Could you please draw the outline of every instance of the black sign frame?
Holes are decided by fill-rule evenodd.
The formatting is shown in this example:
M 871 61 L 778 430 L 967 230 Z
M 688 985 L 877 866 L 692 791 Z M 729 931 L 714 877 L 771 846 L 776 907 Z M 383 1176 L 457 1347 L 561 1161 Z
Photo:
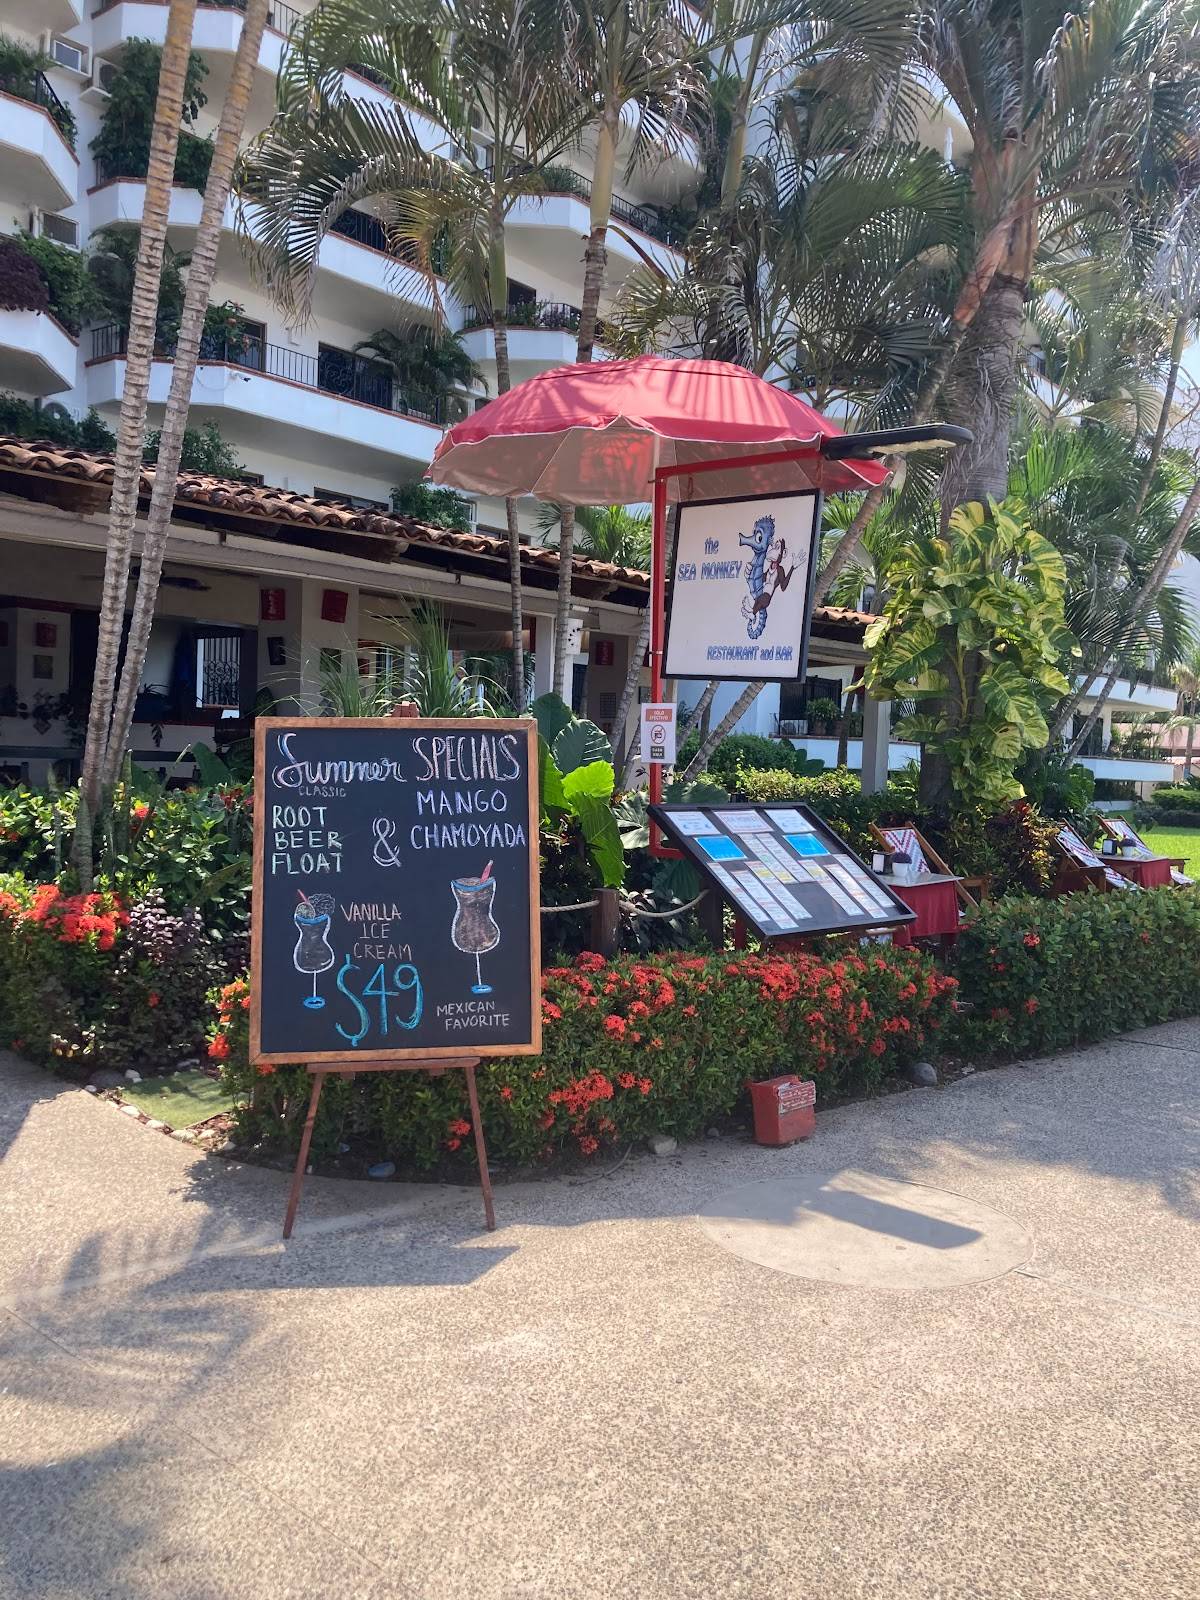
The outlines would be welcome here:
M 802 681 L 807 674 L 816 581 L 819 572 L 824 495 L 821 489 L 809 489 L 690 500 L 677 502 L 670 569 L 665 589 L 665 618 L 663 660 L 663 676 L 678 682 L 706 682 L 710 681 L 747 682 L 759 679 L 771 683 Z M 801 633 L 796 654 L 796 669 L 794 673 L 764 676 L 752 663 L 729 663 L 729 670 L 722 670 L 721 663 L 711 663 L 713 670 L 685 674 L 670 670 L 672 628 L 675 611 L 676 571 L 679 558 L 679 539 L 682 514 L 685 510 L 789 499 L 814 499 L 812 539 L 808 565 L 804 575 L 805 586 Z
M 251 946 L 250 1062 L 254 1064 L 338 1063 L 340 1070 L 353 1072 L 357 1063 L 385 1063 L 415 1070 L 438 1061 L 459 1062 L 468 1057 L 537 1055 L 541 1053 L 541 955 L 539 885 L 539 827 L 540 815 L 537 728 L 533 719 L 497 718 L 358 718 L 260 717 L 255 724 L 255 798 Z M 420 733 L 516 733 L 524 738 L 527 781 L 522 791 L 526 806 L 517 818 L 526 824 L 528 867 L 529 1025 L 526 1038 L 489 1042 L 486 1037 L 469 1035 L 457 1044 L 358 1049 L 345 1046 L 335 1050 L 263 1050 L 261 1040 L 264 999 L 263 958 L 264 893 L 267 817 L 270 803 L 267 776 L 267 739 L 279 734 L 308 729 L 328 732 L 366 730 L 410 743 Z M 526 942 L 519 932 L 513 936 Z
M 650 815 L 681 850 L 686 860 L 697 870 L 710 890 L 732 905 L 738 915 L 766 940 L 817 937 L 834 933 L 866 933 L 873 929 L 903 926 L 916 920 L 916 915 L 812 808 L 800 801 L 760 802 L 730 802 L 701 805 L 678 802 L 650 805 Z M 767 926 L 752 906 L 736 899 L 713 871 L 721 865 L 706 856 L 697 836 L 682 831 L 673 819 L 681 813 L 719 817 L 723 814 L 755 812 L 768 815 L 776 811 L 799 812 L 812 824 L 811 831 L 826 845 L 827 856 L 848 858 L 861 870 L 894 908 L 895 916 L 870 916 L 784 930 Z M 785 828 L 776 831 L 786 835 Z

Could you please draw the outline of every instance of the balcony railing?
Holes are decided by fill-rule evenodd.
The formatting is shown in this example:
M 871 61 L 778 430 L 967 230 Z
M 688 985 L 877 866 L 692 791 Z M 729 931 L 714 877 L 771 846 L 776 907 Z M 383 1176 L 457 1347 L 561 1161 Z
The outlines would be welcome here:
M 291 6 L 272 0 L 267 13 L 267 26 L 287 36 L 302 18 L 302 14 Z M 200 4 L 207 9 L 221 9 L 245 11 L 245 0 L 200 0 Z M 116 6 L 122 0 L 100 0 L 93 15 L 99 15 Z
M 657 213 L 648 207 L 638 205 L 614 195 L 611 207 L 612 216 L 669 245 L 679 245 L 681 238 L 679 231 Z M 565 194 L 591 203 L 591 185 L 588 180 L 566 168 L 552 167 L 545 172 L 548 194 Z
M 76 136 L 76 121 L 71 109 L 61 100 L 43 72 L 31 70 L 24 61 L 19 61 L 10 70 L 0 72 L 0 91 L 45 110 L 69 147 L 74 151 Z
M 546 331 L 578 332 L 581 312 L 578 307 L 569 304 L 536 301 L 511 304 L 507 309 L 506 319 L 509 329 L 536 329 Z M 493 326 L 492 311 L 473 308 L 466 317 L 463 331 Z
M 445 402 L 441 396 L 404 390 L 384 368 L 350 352 L 326 345 L 316 356 L 268 343 L 252 335 L 237 339 L 206 335 L 201 342 L 200 361 L 226 364 L 373 407 L 438 425 L 445 424 Z M 114 323 L 92 330 L 92 361 L 123 357 L 126 352 L 127 330 Z M 173 341 L 156 345 L 155 357 L 170 361 L 174 355 Z
M 389 256 L 419 272 L 421 266 L 416 246 L 405 240 L 396 245 L 390 245 L 385 231 L 378 219 L 368 213 L 349 209 L 340 214 L 330 226 L 331 232 Z M 445 247 L 440 239 L 435 242 L 431 255 L 431 265 L 434 272 L 443 276 L 445 271 Z

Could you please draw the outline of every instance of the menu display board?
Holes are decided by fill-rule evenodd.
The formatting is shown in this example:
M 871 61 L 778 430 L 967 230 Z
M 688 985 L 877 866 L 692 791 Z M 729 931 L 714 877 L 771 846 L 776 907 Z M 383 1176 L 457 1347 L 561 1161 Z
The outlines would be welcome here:
M 537 1053 L 540 1049 L 537 726 L 529 719 L 259 719 L 256 725 L 255 845 L 252 938 L 251 1060 L 265 1062 L 380 1061 Z
M 701 873 L 761 936 L 770 938 L 892 926 L 914 921 L 914 914 L 807 805 L 761 805 L 732 803 L 701 807 L 673 804 L 651 806 L 651 815 Z

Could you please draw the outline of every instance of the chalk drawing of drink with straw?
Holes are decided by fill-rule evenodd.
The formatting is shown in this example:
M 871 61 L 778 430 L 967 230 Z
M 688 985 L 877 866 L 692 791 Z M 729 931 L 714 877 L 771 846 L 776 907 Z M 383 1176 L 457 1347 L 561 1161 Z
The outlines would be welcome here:
M 501 935 L 492 913 L 497 881 L 491 876 L 493 863 L 489 861 L 479 877 L 465 877 L 453 880 L 451 885 L 456 907 L 451 933 L 452 943 L 461 952 L 475 957 L 477 983 L 471 989 L 472 994 L 481 995 L 492 993 L 491 986 L 483 982 L 480 967 L 480 956 L 498 947 Z
M 323 1008 L 326 1000 L 317 993 L 317 976 L 333 967 L 336 957 L 328 937 L 335 901 L 333 897 L 326 894 L 306 895 L 304 891 L 297 891 L 299 902 L 293 913 L 297 932 L 297 939 L 293 952 L 293 964 L 296 971 L 306 975 L 311 974 L 313 992 L 302 1000 L 305 1007 L 314 1010 Z

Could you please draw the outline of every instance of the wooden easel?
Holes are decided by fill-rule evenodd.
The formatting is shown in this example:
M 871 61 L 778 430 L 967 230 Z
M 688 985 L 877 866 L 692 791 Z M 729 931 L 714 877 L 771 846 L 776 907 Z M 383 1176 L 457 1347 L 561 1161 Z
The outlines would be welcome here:
M 495 1219 L 492 1190 L 477 1091 L 476 1070 L 481 1058 L 477 1056 L 453 1059 L 413 1060 L 403 1062 L 366 1060 L 340 1067 L 327 1064 L 310 1064 L 307 1069 L 313 1080 L 309 1105 L 288 1199 L 282 1238 L 287 1241 L 291 1235 L 305 1177 L 312 1135 L 321 1094 L 326 1077 L 334 1073 L 348 1080 L 357 1072 L 424 1070 L 436 1075 L 459 1068 L 465 1070 L 487 1231 L 495 1231 Z

